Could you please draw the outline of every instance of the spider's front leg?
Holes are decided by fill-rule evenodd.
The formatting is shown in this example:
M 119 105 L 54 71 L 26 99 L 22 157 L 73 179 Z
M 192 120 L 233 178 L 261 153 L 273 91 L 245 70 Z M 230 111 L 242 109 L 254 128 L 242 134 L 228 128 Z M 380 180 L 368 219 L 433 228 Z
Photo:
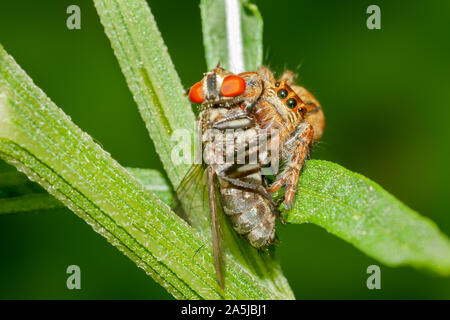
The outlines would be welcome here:
M 305 160 L 309 152 L 311 143 L 313 141 L 314 133 L 313 125 L 306 121 L 302 121 L 298 127 L 282 146 L 281 149 L 281 157 L 288 162 L 283 171 L 278 174 L 276 180 L 270 187 L 268 191 L 272 193 L 279 189 L 281 187 L 285 185 L 286 189 L 284 200 L 284 205 L 286 209 L 289 209 L 292 205 L 300 173 Z

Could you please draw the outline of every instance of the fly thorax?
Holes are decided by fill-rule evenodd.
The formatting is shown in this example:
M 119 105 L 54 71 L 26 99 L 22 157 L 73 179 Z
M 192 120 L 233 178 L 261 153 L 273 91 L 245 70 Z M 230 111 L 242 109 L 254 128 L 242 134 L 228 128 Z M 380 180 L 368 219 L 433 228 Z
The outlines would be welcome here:
M 223 78 L 215 72 L 211 72 L 207 72 L 205 75 L 205 81 L 203 81 L 203 90 L 204 96 L 206 101 L 212 101 L 217 99 L 221 96 L 220 91 L 221 86 L 223 81 Z

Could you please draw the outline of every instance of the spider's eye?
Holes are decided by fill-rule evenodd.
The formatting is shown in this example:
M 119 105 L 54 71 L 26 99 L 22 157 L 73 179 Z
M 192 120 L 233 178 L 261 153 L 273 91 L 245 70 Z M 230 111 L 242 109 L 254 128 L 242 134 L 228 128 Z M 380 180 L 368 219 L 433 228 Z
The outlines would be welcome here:
M 229 75 L 223 80 L 221 88 L 221 92 L 222 96 L 227 97 L 232 97 L 237 96 L 241 94 L 245 91 L 246 85 L 245 80 L 242 78 L 236 75 Z
M 280 86 L 280 82 L 279 81 L 275 83 L 275 87 L 279 87 Z
M 277 94 L 278 98 L 283 99 L 285 99 L 288 95 L 288 91 L 285 89 L 280 89 Z
M 189 98 L 191 102 L 196 103 L 202 103 L 204 100 L 203 92 L 202 87 L 202 82 L 198 82 L 192 86 L 189 92 Z
M 299 112 L 303 115 L 305 112 L 306 111 L 305 108 L 301 107 L 298 109 L 298 113 Z
M 288 99 L 286 102 L 286 106 L 291 109 L 295 108 L 297 106 L 297 102 L 296 99 L 292 98 Z

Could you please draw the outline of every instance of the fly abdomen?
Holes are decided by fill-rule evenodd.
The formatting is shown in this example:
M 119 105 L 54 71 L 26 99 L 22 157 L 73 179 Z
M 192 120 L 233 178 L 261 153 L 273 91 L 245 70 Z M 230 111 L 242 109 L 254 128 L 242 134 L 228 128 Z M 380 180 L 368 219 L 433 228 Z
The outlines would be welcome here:
M 235 231 L 247 238 L 251 245 L 259 249 L 269 245 L 275 240 L 275 216 L 272 210 L 270 202 L 256 191 L 238 188 L 219 178 L 222 203 L 225 213 L 229 218 Z M 254 173 L 246 178 L 246 183 L 250 180 L 257 181 L 261 184 L 261 173 Z

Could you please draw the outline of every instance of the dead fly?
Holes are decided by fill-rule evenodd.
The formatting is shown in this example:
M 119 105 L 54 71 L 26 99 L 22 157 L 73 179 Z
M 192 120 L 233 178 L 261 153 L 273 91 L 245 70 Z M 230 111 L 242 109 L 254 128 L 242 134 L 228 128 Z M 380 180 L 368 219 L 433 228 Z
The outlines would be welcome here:
M 177 195 L 181 202 L 191 197 L 191 185 L 206 184 L 211 218 L 212 236 L 215 266 L 219 282 L 223 288 L 223 279 L 221 271 L 217 213 L 222 209 L 229 218 L 235 231 L 245 237 L 253 247 L 261 249 L 274 242 L 277 207 L 270 194 L 281 187 L 286 186 L 284 201 L 286 207 L 291 206 L 301 168 L 313 142 L 321 137 L 324 125 L 323 113 L 314 97 L 302 87 L 293 85 L 293 74 L 287 71 L 280 80 L 276 82 L 270 70 L 261 66 L 257 72 L 247 72 L 235 75 L 217 66 L 212 72 L 207 72 L 202 80 L 190 88 L 189 97 L 192 102 L 202 104 L 202 109 L 199 116 L 198 131 L 201 135 L 203 156 L 203 163 L 192 167 L 178 188 Z M 223 161 L 230 153 L 228 132 L 232 129 L 236 130 L 231 138 L 232 144 L 231 153 L 236 155 L 238 147 L 243 147 L 245 161 L 256 154 L 260 155 L 260 148 L 263 147 L 269 154 L 264 157 L 256 156 L 256 161 L 246 161 L 239 163 L 235 161 Z M 284 166 L 280 169 L 276 166 L 272 173 L 277 178 L 269 188 L 266 178 L 262 175 L 262 169 L 269 166 L 267 158 L 279 157 Z M 252 139 L 260 141 L 262 132 L 271 132 L 267 137 L 264 146 L 252 144 Z

